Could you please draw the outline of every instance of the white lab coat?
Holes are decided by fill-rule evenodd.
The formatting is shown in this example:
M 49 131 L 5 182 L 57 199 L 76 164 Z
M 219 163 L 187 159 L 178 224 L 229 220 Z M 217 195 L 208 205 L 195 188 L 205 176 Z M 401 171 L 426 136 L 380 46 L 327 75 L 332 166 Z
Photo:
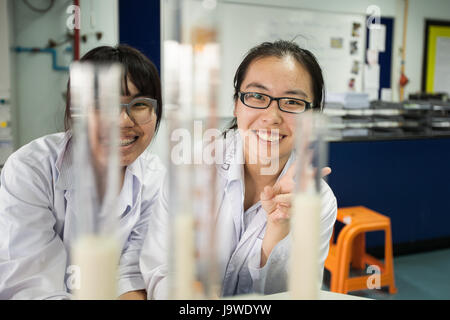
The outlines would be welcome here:
M 71 155 L 72 146 L 70 133 L 59 133 L 46 136 L 33 141 L 20 149 L 9 157 L 1 173 L 0 202 L 0 299 L 69 299 L 71 295 L 65 284 L 70 275 L 68 251 L 75 236 L 74 188 Z M 134 290 L 144 289 L 145 287 L 139 268 L 139 256 L 147 229 L 148 219 L 154 208 L 160 194 L 160 184 L 166 171 L 157 157 L 145 151 L 137 160 L 127 167 L 123 186 L 119 196 L 120 210 L 119 225 L 117 233 L 122 249 L 119 268 L 118 295 Z
M 254 292 L 268 294 L 279 292 L 287 290 L 288 259 L 290 248 L 290 235 L 281 240 L 273 249 L 264 267 L 260 269 L 261 247 L 265 232 L 267 220 L 266 213 L 259 202 L 244 212 L 244 189 L 243 156 L 242 142 L 239 134 L 231 132 L 231 139 L 227 139 L 224 158 L 224 163 L 217 166 L 218 181 L 216 198 L 219 203 L 217 222 L 218 246 L 221 253 L 219 264 L 219 274 L 222 281 L 222 295 L 227 296 Z M 168 239 L 167 188 L 166 184 L 164 194 L 160 199 L 160 207 L 150 219 L 148 232 L 141 255 L 140 265 L 147 288 L 148 299 L 167 299 L 169 290 L 167 261 L 168 257 Z M 324 262 L 328 254 L 330 240 L 337 213 L 337 204 L 335 196 L 328 185 L 322 180 L 321 192 L 322 204 L 322 211 L 320 217 L 320 259 L 319 266 L 320 282 L 322 278 Z M 279 178 L 285 173 L 294 160 L 293 152 Z M 246 222 L 244 218 L 248 214 L 252 214 L 253 218 Z

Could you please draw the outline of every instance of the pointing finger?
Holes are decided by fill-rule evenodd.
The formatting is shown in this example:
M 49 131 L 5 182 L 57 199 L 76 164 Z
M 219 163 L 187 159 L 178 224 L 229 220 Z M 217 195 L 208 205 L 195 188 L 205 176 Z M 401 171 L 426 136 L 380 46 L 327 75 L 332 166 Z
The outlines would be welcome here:
M 330 167 L 326 167 L 322 168 L 322 172 L 321 170 L 322 177 L 324 177 L 330 174 L 332 171 Z

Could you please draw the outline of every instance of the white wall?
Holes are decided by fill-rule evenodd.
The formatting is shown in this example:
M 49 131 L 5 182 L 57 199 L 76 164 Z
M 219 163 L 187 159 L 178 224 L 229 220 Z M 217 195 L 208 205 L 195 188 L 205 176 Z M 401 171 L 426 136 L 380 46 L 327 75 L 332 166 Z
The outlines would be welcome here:
M 117 45 L 119 38 L 119 25 L 118 0 L 80 0 L 81 16 L 81 34 L 91 34 L 97 31 L 101 31 L 103 35 L 102 39 L 99 41 L 92 35 L 88 37 L 88 41 L 86 43 L 82 43 L 80 55 L 82 55 L 95 47 L 102 45 Z
M 68 78 L 68 72 L 52 70 L 51 56 L 47 54 L 14 53 L 15 62 L 14 69 L 16 76 L 14 84 L 16 92 L 17 120 L 17 146 L 19 147 L 36 138 L 46 134 L 63 130 L 63 122 L 65 102 L 63 98 Z M 55 1 L 54 7 L 47 13 L 43 14 L 31 11 L 22 1 L 8 0 L 13 2 L 14 38 L 14 45 L 25 47 L 45 47 L 50 39 L 61 40 L 68 29 L 66 25 L 69 15 L 66 11 L 73 1 Z M 110 45 L 116 44 L 118 40 L 118 9 L 117 0 L 82 0 L 80 4 L 81 10 L 81 34 L 88 34 L 97 31 L 103 32 L 103 38 L 99 42 L 92 34 L 88 38 L 87 44 L 81 44 L 81 54 L 96 46 L 105 44 Z M 64 53 L 63 49 L 72 44 L 72 42 L 58 48 L 58 65 L 68 66 L 73 57 L 73 53 Z M 40 8 L 46 7 L 48 1 L 34 1 L 30 2 Z
M 279 0 L 275 1 L 269 0 L 223 0 L 223 2 L 261 5 L 292 8 L 345 13 L 366 14 L 368 6 L 377 5 L 381 11 L 381 16 L 387 17 L 391 17 L 395 18 L 393 48 L 392 75 L 393 97 L 396 102 L 399 98 L 399 82 L 401 63 L 401 58 L 400 49 L 402 45 L 404 4 L 404 0 L 341 0 L 337 1 L 327 0 Z M 425 19 L 433 19 L 450 20 L 450 0 L 409 0 L 407 31 L 406 54 L 405 74 L 409 78 L 410 82 L 405 89 L 405 98 L 411 93 L 416 92 L 421 90 L 422 69 Z

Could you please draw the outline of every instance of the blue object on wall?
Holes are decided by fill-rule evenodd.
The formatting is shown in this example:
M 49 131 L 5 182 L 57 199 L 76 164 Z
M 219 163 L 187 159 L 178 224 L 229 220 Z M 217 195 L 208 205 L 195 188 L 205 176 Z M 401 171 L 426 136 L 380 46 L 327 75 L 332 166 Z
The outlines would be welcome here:
M 391 88 L 392 59 L 393 36 L 394 24 L 394 18 L 380 17 L 380 24 L 386 26 L 386 33 L 385 52 L 379 52 L 378 58 L 378 62 L 380 66 L 380 74 L 379 87 L 378 98 L 380 98 L 382 88 Z M 369 49 L 370 31 L 366 26 L 367 37 L 366 38 L 366 49 Z M 367 51 L 366 53 L 366 64 L 367 62 Z
M 46 48 L 24 47 L 16 47 L 15 46 L 14 51 L 18 53 L 26 52 L 31 53 L 48 53 L 51 55 L 52 59 L 52 69 L 56 71 L 69 71 L 69 67 L 65 66 L 62 66 L 58 65 L 57 58 L 57 52 L 55 48 Z M 71 47 L 67 47 L 64 52 L 71 52 L 72 48 Z
M 336 196 L 339 207 L 362 205 L 381 213 L 391 218 L 393 240 L 393 244 L 413 242 L 432 239 L 450 237 L 450 187 L 448 169 L 450 161 L 450 138 L 431 138 L 429 139 L 381 141 L 359 142 L 330 142 L 330 157 L 329 162 L 332 172 L 328 179 L 329 184 Z M 372 247 L 383 245 L 384 241 L 384 233 L 372 237 L 368 235 L 367 246 Z
M 160 1 L 136 0 L 119 0 L 119 38 L 120 43 L 129 45 L 136 48 L 142 52 L 155 64 L 160 72 L 160 47 L 161 43 L 160 34 Z

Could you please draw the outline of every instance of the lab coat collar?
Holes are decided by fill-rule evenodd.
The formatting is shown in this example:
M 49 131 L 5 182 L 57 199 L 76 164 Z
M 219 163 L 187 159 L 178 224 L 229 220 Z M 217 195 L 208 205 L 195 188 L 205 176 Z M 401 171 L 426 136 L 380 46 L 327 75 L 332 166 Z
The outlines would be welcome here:
M 70 131 L 66 131 L 63 139 L 59 146 L 59 149 L 57 154 L 57 158 L 55 166 L 57 170 L 58 175 L 55 181 L 55 188 L 62 190 L 69 190 L 74 188 L 74 180 L 72 174 L 72 166 L 73 168 L 72 159 L 72 144 L 71 142 L 72 134 Z
M 126 168 L 123 184 L 120 193 L 119 197 L 120 201 L 119 206 L 119 212 L 122 214 L 127 212 L 127 207 L 132 208 L 134 204 L 137 200 L 136 198 L 137 194 L 135 194 L 134 190 L 140 190 L 143 183 L 143 179 L 144 171 L 142 167 L 142 161 L 140 161 L 140 156 L 132 163 Z M 134 183 L 137 182 L 137 185 Z
M 141 157 L 143 157 L 143 154 L 148 152 L 146 149 L 134 162 L 127 166 L 126 171 L 127 171 L 132 174 L 132 176 L 136 177 L 139 183 L 139 185 L 142 185 L 143 183 L 144 171 L 143 164 L 144 163 L 141 163 L 146 160 L 144 158 L 142 162 L 141 160 Z
M 233 181 L 238 180 L 242 180 L 244 167 L 243 169 L 244 160 L 242 138 L 239 133 L 235 130 L 229 130 L 226 134 L 226 138 L 224 138 L 225 147 L 225 151 L 223 164 L 219 164 L 218 169 L 218 173 L 226 180 L 228 185 Z

